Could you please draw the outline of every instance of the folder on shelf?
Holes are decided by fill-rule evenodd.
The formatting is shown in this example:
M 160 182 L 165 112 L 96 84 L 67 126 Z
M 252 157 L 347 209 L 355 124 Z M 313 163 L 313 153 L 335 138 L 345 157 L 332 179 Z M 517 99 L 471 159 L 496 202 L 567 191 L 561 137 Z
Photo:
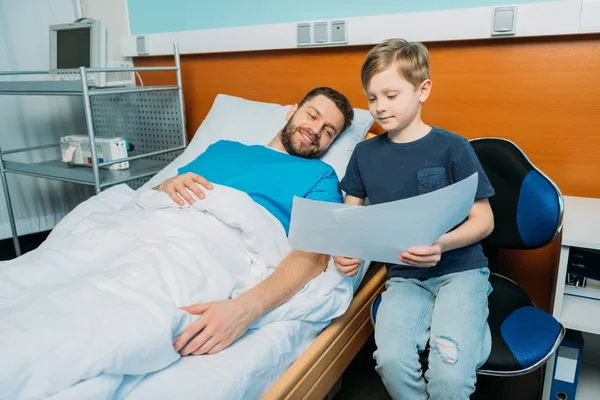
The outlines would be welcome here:
M 583 349 L 583 337 L 581 332 L 572 330 L 568 330 L 556 354 L 550 394 L 550 399 L 574 399 L 576 392 Z

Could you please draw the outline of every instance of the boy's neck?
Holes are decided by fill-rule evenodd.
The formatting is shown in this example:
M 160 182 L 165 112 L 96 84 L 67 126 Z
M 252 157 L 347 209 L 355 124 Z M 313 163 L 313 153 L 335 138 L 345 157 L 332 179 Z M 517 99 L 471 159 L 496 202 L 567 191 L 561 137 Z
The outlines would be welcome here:
M 393 131 L 388 131 L 388 136 L 391 141 L 397 143 L 408 143 L 413 142 L 422 138 L 426 136 L 430 131 L 431 127 L 423 122 L 420 117 L 417 117 L 408 125 L 401 129 Z

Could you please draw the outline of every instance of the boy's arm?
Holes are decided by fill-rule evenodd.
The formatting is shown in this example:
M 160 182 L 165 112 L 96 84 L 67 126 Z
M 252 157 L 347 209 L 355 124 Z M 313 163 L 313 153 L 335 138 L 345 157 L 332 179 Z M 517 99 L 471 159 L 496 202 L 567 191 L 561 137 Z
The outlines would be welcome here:
M 399 258 L 404 262 L 410 265 L 426 267 L 435 266 L 440 260 L 443 252 L 465 247 L 486 238 L 494 229 L 494 222 L 493 213 L 488 198 L 475 201 L 466 222 L 456 229 L 441 236 L 439 240 L 430 247 L 411 249 L 407 252 L 402 253 Z
M 470 143 L 465 139 L 460 150 L 452 162 L 451 172 L 454 183 L 471 176 L 474 172 L 478 172 L 478 185 L 474 204 L 465 223 L 456 229 L 443 235 L 438 241 L 431 246 L 425 248 L 411 249 L 407 252 L 402 253 L 399 258 L 408 265 L 427 267 L 434 266 L 440 261 L 443 252 L 467 246 L 485 238 L 493 231 L 494 225 L 493 213 L 488 198 L 494 195 L 494 190 L 478 159 L 476 154 Z
M 345 204 L 356 205 L 360 206 L 364 205 L 365 199 L 349 195 L 346 195 L 344 201 Z
M 440 238 L 438 242 L 442 245 L 443 251 L 448 251 L 467 246 L 485 239 L 494 230 L 494 222 L 493 213 L 488 199 L 486 198 L 475 202 L 469 214 L 468 219 L 464 224 L 453 231 L 447 233 Z
M 346 276 L 351 277 L 355 276 L 358 272 L 360 267 L 361 260 L 357 258 L 350 258 L 342 256 L 333 256 L 334 265 L 337 267 L 340 272 Z M 365 199 L 349 195 L 346 195 L 344 202 L 345 204 L 356 205 L 360 206 L 364 205 Z

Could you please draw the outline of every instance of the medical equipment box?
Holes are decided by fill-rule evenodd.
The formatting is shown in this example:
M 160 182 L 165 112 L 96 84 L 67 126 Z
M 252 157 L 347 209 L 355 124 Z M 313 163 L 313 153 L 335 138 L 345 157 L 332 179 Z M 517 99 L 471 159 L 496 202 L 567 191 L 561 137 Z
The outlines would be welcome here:
M 92 166 L 92 157 L 89 137 L 84 135 L 70 135 L 62 137 L 60 145 L 61 149 L 62 161 L 74 165 Z M 111 138 L 95 138 L 96 150 L 96 155 L 99 163 L 112 161 L 127 158 L 128 154 L 128 143 L 123 137 L 113 137 Z M 124 161 L 104 167 L 112 170 L 129 169 L 129 161 Z

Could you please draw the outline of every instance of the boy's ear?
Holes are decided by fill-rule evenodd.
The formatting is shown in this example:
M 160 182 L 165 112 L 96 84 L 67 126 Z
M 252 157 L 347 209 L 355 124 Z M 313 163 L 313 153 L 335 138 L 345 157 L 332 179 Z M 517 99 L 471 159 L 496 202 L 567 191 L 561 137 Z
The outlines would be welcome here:
M 289 121 L 294 114 L 298 109 L 298 104 L 294 104 L 288 111 L 286 115 L 286 122 Z
M 426 79 L 428 80 L 423 81 L 419 89 L 420 93 L 419 100 L 423 104 L 427 99 L 431 92 L 432 85 L 432 81 L 430 79 Z

